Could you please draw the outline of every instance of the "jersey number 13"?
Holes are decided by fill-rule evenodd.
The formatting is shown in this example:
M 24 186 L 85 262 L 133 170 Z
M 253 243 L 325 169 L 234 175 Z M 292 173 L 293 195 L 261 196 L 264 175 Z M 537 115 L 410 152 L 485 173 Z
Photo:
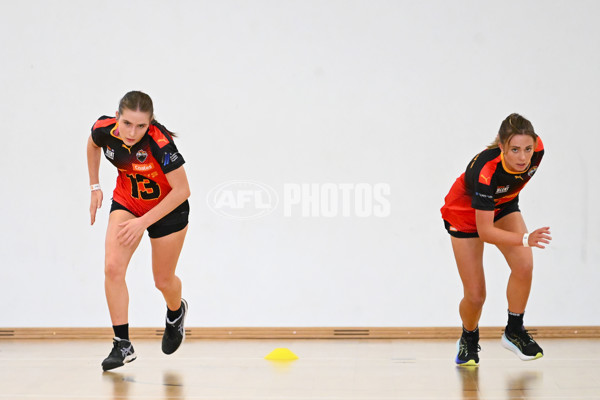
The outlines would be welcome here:
M 133 198 L 147 200 L 152 200 L 160 197 L 160 188 L 158 184 L 152 180 L 142 175 L 138 174 L 134 175 L 128 173 L 127 176 L 131 182 L 131 194 Z

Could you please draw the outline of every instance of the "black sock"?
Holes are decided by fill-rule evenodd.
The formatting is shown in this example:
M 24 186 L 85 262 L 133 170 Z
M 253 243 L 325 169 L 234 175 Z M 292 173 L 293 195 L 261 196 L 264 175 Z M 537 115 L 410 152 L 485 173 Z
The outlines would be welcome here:
M 473 338 L 477 340 L 479 340 L 479 330 L 477 326 L 475 329 L 476 330 L 470 331 L 466 330 L 463 325 L 463 329 L 462 336 L 466 338 Z
M 510 331 L 514 332 L 518 332 L 523 330 L 523 321 L 524 313 L 520 314 L 514 313 L 509 310 L 508 311 L 508 320 L 507 327 Z
M 113 325 L 113 329 L 115 336 L 116 337 L 122 339 L 129 340 L 129 329 L 128 331 L 129 325 L 128 324 L 118 325 L 117 326 Z
M 174 311 L 170 310 L 167 306 L 167 319 L 172 322 L 176 320 L 182 313 L 182 307 L 180 306 L 178 310 Z

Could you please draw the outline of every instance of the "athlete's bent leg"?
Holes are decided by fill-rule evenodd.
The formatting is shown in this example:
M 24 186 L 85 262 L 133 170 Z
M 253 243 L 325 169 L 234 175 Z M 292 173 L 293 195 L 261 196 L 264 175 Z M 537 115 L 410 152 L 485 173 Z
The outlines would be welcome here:
M 188 228 L 186 227 L 179 231 L 175 232 L 163 237 L 151 239 L 152 251 L 153 274 L 156 287 L 161 291 L 169 309 L 175 311 L 179 309 L 181 305 L 181 300 L 182 286 L 181 281 L 175 274 L 177 264 Z
M 105 292 L 108 306 L 113 326 L 120 325 L 128 323 L 128 309 L 129 297 L 125 277 L 127 268 L 130 260 L 141 239 L 129 246 L 124 246 L 119 243 L 117 236 L 120 230 L 119 224 L 136 217 L 129 212 L 122 210 L 114 210 L 110 214 L 106 236 L 105 247 Z
M 498 246 L 511 269 L 511 273 L 507 287 L 507 294 L 509 314 L 506 328 L 502 337 L 502 345 L 514 353 L 522 360 L 534 360 L 543 356 L 543 350 L 523 326 L 523 316 L 531 289 L 533 265 L 533 257 L 531 248 L 518 246 Z M 514 212 L 502 218 L 496 222 L 496 227 L 521 234 L 527 232 L 526 225 L 520 212 Z
M 187 226 L 182 230 L 175 232 L 163 237 L 151 239 L 152 244 L 153 266 L 153 272 L 156 287 L 162 292 L 168 307 L 164 332 L 161 347 L 164 354 L 172 354 L 178 349 L 185 338 L 185 329 L 184 325 L 188 307 L 186 301 L 181 298 L 182 286 L 181 281 L 175 274 L 177 263 L 187 231 Z
M 497 246 L 504 256 L 511 270 L 507 288 L 507 292 L 508 308 L 511 312 L 521 314 L 525 311 L 531 289 L 533 268 L 533 257 L 531 248 L 519 246 Z M 495 222 L 495 226 L 501 229 L 522 234 L 528 231 L 520 211 L 506 215 L 506 216 Z
M 464 296 L 460 303 L 459 308 L 460 315 L 465 329 L 472 331 L 476 329 L 478 325 L 486 295 L 485 279 L 483 267 L 483 253 L 484 243 L 478 238 L 458 238 L 450 236 L 459 273 L 463 284 L 464 292 Z

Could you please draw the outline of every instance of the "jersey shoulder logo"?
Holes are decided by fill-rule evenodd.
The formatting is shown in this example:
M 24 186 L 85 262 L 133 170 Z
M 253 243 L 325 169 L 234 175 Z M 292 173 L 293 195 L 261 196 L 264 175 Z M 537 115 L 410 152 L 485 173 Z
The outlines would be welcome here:
M 492 160 L 485 163 L 479 172 L 479 182 L 486 185 L 490 185 L 492 180 L 495 175 L 498 164 L 502 157 L 498 156 Z
M 162 165 L 165 167 L 171 163 L 173 162 L 173 163 L 177 161 L 180 158 L 179 153 L 170 153 L 166 152 L 163 156 Z
M 114 150 L 108 146 L 107 147 L 105 153 L 106 157 L 112 160 L 114 160 Z
M 152 138 L 158 146 L 158 147 L 162 149 L 165 146 L 169 144 L 169 140 L 165 133 L 162 132 L 157 126 L 153 125 L 151 125 L 148 133 Z

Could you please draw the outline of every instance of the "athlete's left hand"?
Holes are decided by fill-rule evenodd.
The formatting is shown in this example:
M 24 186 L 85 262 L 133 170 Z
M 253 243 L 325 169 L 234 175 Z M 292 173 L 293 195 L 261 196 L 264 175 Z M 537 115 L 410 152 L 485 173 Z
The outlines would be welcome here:
M 117 238 L 121 245 L 128 246 L 139 241 L 147 227 L 141 219 L 142 218 L 134 218 L 126 221 L 120 224 L 121 229 L 117 235 Z

